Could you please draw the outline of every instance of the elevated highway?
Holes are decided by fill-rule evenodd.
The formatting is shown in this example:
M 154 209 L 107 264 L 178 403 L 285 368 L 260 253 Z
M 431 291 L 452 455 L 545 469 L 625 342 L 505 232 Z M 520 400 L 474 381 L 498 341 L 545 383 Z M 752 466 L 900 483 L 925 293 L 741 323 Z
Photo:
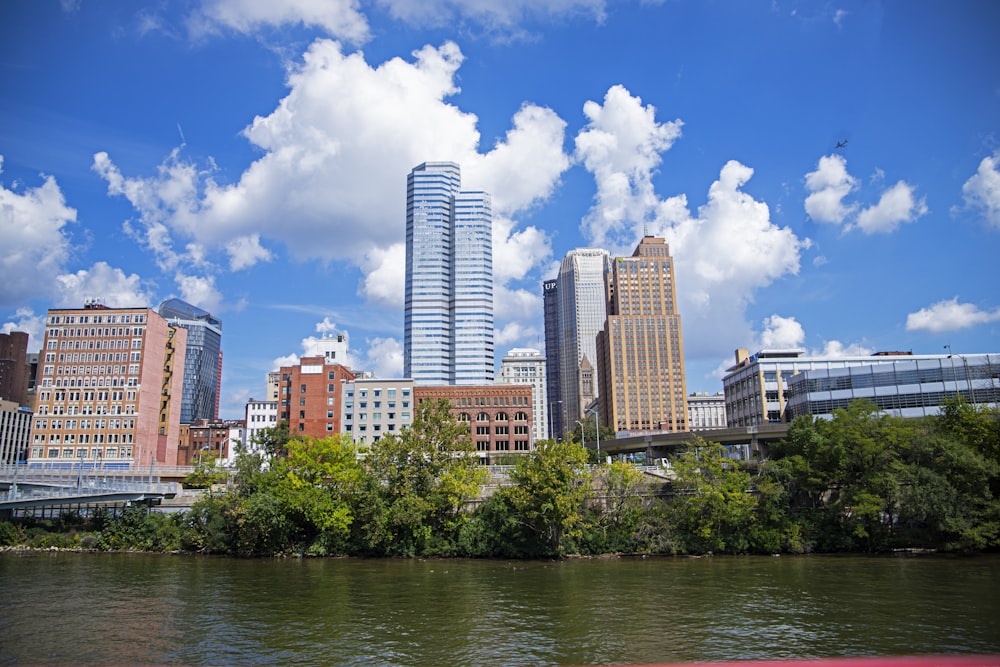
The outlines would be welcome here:
M 725 446 L 734 446 L 745 445 L 751 457 L 760 458 L 765 457 L 769 446 L 787 436 L 788 424 L 767 424 L 762 426 L 682 432 L 645 432 L 628 435 L 620 434 L 615 440 L 601 440 L 600 445 L 601 455 L 622 456 L 642 454 L 642 458 L 647 462 L 669 457 L 695 442 L 698 438 L 711 442 L 717 442 Z M 597 443 L 587 442 L 587 448 L 596 448 Z

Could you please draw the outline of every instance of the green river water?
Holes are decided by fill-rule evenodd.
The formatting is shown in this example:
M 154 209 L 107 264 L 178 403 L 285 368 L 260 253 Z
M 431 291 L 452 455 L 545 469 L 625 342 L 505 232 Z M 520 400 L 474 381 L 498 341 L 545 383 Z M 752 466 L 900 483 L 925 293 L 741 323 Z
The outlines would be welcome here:
M 1000 557 L 871 557 L 847 556 L 609 559 L 527 562 L 452 560 L 278 559 L 250 560 L 145 554 L 5 553 L 0 554 L 0 664 L 371 665 L 583 665 L 880 655 L 1000 653 Z

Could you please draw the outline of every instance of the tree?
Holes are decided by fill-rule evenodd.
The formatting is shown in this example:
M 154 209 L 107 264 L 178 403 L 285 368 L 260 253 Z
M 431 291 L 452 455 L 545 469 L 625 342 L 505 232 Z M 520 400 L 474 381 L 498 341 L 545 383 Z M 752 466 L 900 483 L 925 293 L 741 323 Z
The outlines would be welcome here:
M 363 524 L 357 538 L 366 551 L 398 555 L 448 555 L 455 550 L 455 539 L 462 525 L 468 518 L 462 508 L 477 496 L 487 473 L 479 464 L 467 424 L 457 421 L 450 412 L 450 403 L 445 400 L 425 400 L 418 405 L 412 425 L 400 433 L 386 435 L 373 445 L 366 459 L 367 476 L 361 505 Z
M 200 489 L 209 488 L 226 480 L 227 476 L 227 472 L 218 466 L 218 455 L 213 452 L 206 452 L 199 459 L 194 471 L 186 476 L 184 480 L 184 485 L 188 488 L 195 488 Z
M 527 535 L 520 535 L 529 555 L 559 556 L 564 553 L 566 539 L 580 537 L 584 513 L 584 504 L 590 493 L 590 477 L 584 467 L 587 460 L 587 452 L 574 442 L 556 442 L 547 440 L 536 443 L 534 451 L 519 460 L 510 476 L 514 485 L 496 492 L 501 498 L 497 501 L 508 503 L 519 531 L 527 531 Z
M 676 476 L 673 486 L 674 496 L 670 508 L 670 513 L 682 547 L 689 552 L 704 553 L 708 552 L 743 553 L 750 549 L 749 537 L 757 501 L 752 492 L 751 477 L 737 462 L 727 458 L 721 444 L 698 439 L 694 445 L 675 460 L 673 465 Z
M 290 433 L 288 421 L 282 420 L 274 426 L 258 431 L 254 436 L 252 441 L 258 451 L 263 451 L 267 459 L 283 456 L 287 453 L 287 444 L 292 438 Z

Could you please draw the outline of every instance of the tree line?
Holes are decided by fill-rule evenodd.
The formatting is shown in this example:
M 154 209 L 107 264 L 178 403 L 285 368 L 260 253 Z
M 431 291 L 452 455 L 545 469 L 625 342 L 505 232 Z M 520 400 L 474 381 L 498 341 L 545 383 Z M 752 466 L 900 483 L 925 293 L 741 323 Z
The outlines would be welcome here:
M 954 399 L 937 416 L 909 421 L 880 412 L 870 403 L 856 402 L 827 420 L 801 416 L 791 424 L 787 438 L 773 447 L 763 461 L 732 460 L 721 444 L 699 440 L 671 460 L 670 481 L 646 475 L 627 463 L 588 465 L 588 451 L 570 436 L 564 442 L 542 441 L 529 454 L 516 457 L 508 479 L 490 489 L 487 469 L 480 465 L 466 425 L 452 418 L 447 401 L 423 401 L 410 428 L 372 443 L 359 458 L 356 444 L 344 435 L 321 439 L 289 437 L 286 424 L 266 431 L 257 443 L 262 454 L 240 453 L 229 490 L 208 493 L 184 513 L 161 514 L 138 505 L 117 516 L 65 517 L 54 526 L 28 520 L 0 523 L 0 544 L 89 547 L 110 550 L 185 551 L 247 557 L 263 555 L 540 558 L 606 554 L 758 554 L 824 552 L 877 552 L 899 549 L 978 551 L 1000 547 L 1000 412 Z M 192 484 L 210 485 L 216 472 L 206 461 L 191 477 Z

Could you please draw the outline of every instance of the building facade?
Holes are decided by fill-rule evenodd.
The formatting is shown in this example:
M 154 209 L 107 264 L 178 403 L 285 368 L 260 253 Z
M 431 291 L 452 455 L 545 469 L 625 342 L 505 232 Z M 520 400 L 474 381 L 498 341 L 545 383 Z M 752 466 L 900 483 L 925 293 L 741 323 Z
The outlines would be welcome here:
M 561 350 L 559 324 L 559 303 L 558 280 L 545 280 L 543 284 L 543 304 L 546 368 L 546 385 L 545 389 L 547 408 L 545 415 L 547 436 L 560 442 L 566 430 L 563 419 L 561 394 L 560 357 Z
M 358 378 L 344 383 L 342 394 L 342 431 L 361 446 L 377 442 L 386 435 L 399 433 L 411 424 L 414 411 L 414 385 L 411 379 L 399 379 Z
M 710 394 L 702 392 L 688 394 L 688 422 L 690 431 L 700 431 L 727 428 L 725 405 L 725 397 L 723 393 Z
M 24 332 L 14 331 L 8 334 L 0 332 L 0 400 L 11 401 L 20 406 L 28 406 L 28 397 L 30 369 L 27 350 L 29 335 Z
M 839 364 L 832 359 L 827 365 L 803 369 L 788 378 L 786 418 L 790 420 L 799 414 L 830 418 L 835 410 L 845 408 L 854 400 L 865 400 L 874 404 L 878 409 L 903 418 L 913 418 L 939 414 L 944 401 L 960 396 L 973 405 L 994 408 L 1000 405 L 1000 354 L 908 355 L 889 355 L 869 357 L 866 363 Z
M 728 427 L 748 427 L 770 423 L 790 423 L 795 416 L 803 414 L 830 416 L 834 409 L 845 407 L 852 400 L 861 399 L 870 400 L 882 410 L 905 417 L 936 414 L 943 399 L 960 393 L 970 402 L 985 405 L 997 404 L 1000 368 L 997 354 L 979 354 L 915 355 L 909 352 L 881 352 L 873 354 L 838 357 L 810 357 L 801 349 L 766 349 L 752 355 L 744 348 L 736 349 L 736 364 L 728 369 L 723 379 Z
M 303 437 L 324 438 L 341 432 L 341 394 L 343 382 L 354 380 L 356 376 L 346 367 L 337 363 L 327 363 L 323 356 L 303 357 L 296 366 L 284 366 L 280 368 L 279 411 L 279 420 L 287 420 L 291 437 Z
M 0 400 L 0 465 L 11 465 L 27 461 L 31 439 L 32 420 L 33 414 L 28 407 L 19 405 L 15 401 Z
M 181 404 L 181 423 L 192 424 L 200 420 L 217 420 L 221 382 L 221 356 L 222 322 L 206 311 L 174 297 L 160 304 L 157 312 L 173 326 L 181 327 L 188 331 L 183 372 L 183 392 Z
M 413 394 L 418 405 L 425 400 L 445 399 L 451 403 L 451 412 L 458 421 L 469 425 L 470 435 L 482 464 L 498 464 L 510 461 L 511 455 L 522 455 L 532 451 L 531 433 L 534 417 L 532 410 L 531 389 L 530 385 L 506 384 L 494 384 L 481 386 L 416 386 Z
M 499 382 L 510 384 L 526 384 L 532 386 L 532 404 L 533 414 L 538 417 L 534 420 L 532 433 L 534 441 L 546 439 L 550 437 L 548 430 L 548 424 L 545 417 L 548 413 L 547 406 L 546 357 L 539 350 L 530 348 L 513 348 L 503 357 L 501 362 Z
M 449 162 L 426 162 L 414 168 L 407 177 L 405 290 L 404 301 L 404 376 L 424 385 L 481 384 L 494 380 L 494 342 L 491 197 L 485 192 L 462 191 L 459 165 Z
M 241 440 L 247 452 L 253 454 L 262 453 L 256 444 L 260 431 L 276 427 L 279 421 L 278 396 L 280 390 L 276 387 L 274 392 L 275 400 L 256 401 L 252 398 L 246 403 L 244 420 L 245 424 Z M 276 372 L 277 380 L 281 377 L 280 372 Z
M 555 381 L 558 387 L 558 397 L 553 402 L 553 412 L 559 415 L 554 420 L 560 429 L 560 436 L 579 418 L 599 390 L 599 377 L 593 377 L 597 359 L 596 335 L 603 327 L 607 311 L 604 277 L 610 266 L 609 252 L 598 249 L 575 249 L 562 260 L 555 287 L 547 291 L 559 307 L 545 310 L 546 343 L 552 338 L 557 348 L 558 372 Z M 547 346 L 546 355 L 551 353 Z
M 676 306 L 676 286 L 673 260 L 664 239 L 645 235 L 630 257 L 617 257 L 606 275 L 605 287 L 608 301 L 606 322 L 598 337 L 598 359 L 599 403 L 602 422 L 618 431 L 688 431 L 689 427 L 681 318 Z
M 171 325 L 151 308 L 109 308 L 97 303 L 89 303 L 83 308 L 49 310 L 35 395 L 35 412 L 30 459 L 35 460 L 101 460 L 139 466 L 176 463 L 187 330 Z

